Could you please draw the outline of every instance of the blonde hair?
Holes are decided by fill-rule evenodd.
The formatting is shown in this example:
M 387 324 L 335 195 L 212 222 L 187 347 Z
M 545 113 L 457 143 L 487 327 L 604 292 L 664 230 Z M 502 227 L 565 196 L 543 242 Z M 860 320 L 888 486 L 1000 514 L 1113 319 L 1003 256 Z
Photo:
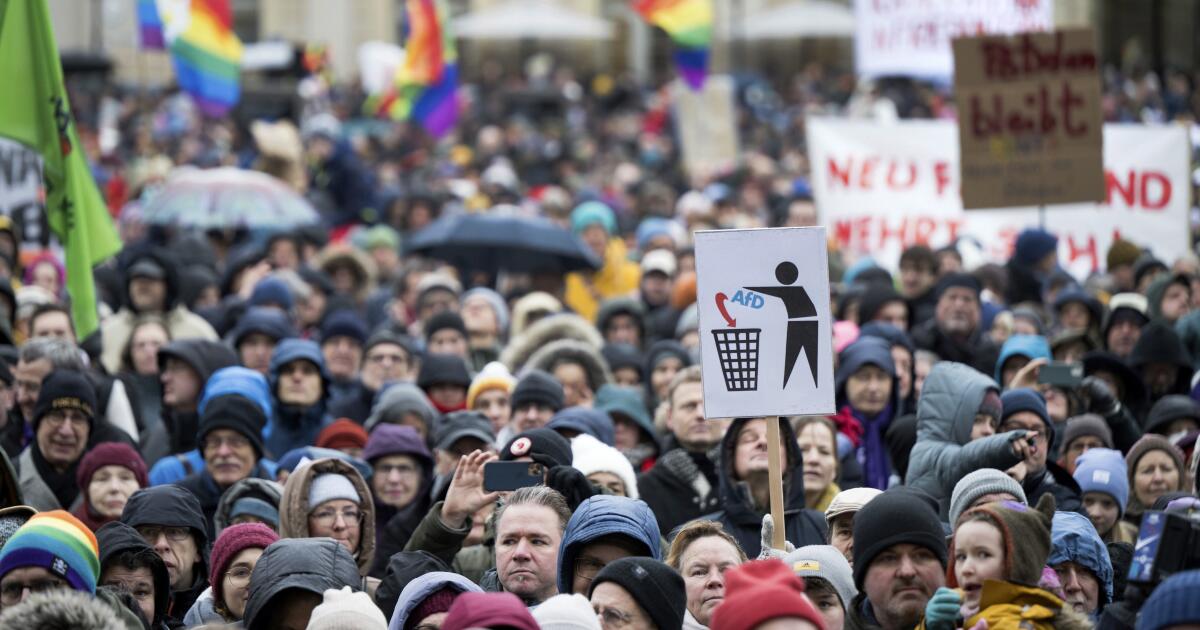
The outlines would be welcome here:
M 696 520 L 689 523 L 680 529 L 672 541 L 666 560 L 667 564 L 677 571 L 681 570 L 680 564 L 684 553 L 693 543 L 702 538 L 711 537 L 717 537 L 730 544 L 735 550 L 739 559 L 739 563 L 744 563 L 749 559 L 734 537 L 725 530 L 720 522 L 708 520 Z

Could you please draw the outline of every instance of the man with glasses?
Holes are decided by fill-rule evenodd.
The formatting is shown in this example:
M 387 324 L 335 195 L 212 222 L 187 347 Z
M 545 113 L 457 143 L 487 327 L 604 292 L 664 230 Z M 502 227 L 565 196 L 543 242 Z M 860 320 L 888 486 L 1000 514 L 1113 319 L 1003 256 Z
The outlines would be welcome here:
M 936 353 L 941 359 L 968 364 L 984 373 L 990 373 L 994 368 L 1000 350 L 981 329 L 980 283 L 972 276 L 964 273 L 951 273 L 942 277 L 938 282 L 936 290 L 937 299 L 934 317 L 925 321 L 918 316 L 914 321 L 924 322 L 915 326 L 910 333 L 917 348 Z
M 583 501 L 571 516 L 563 535 L 558 558 L 558 591 L 565 594 L 589 592 L 592 582 L 603 568 L 617 559 L 628 557 L 650 557 L 661 561 L 660 533 L 654 515 L 644 502 L 617 496 L 597 495 Z
M 79 486 L 76 480 L 77 467 L 87 449 L 93 431 L 96 403 L 94 389 L 81 372 L 57 371 L 49 374 L 41 384 L 32 416 L 34 439 L 21 455 L 18 461 L 20 487 L 25 503 L 41 511 L 74 508 L 79 500 Z
M 190 491 L 175 485 L 162 485 L 137 491 L 129 499 L 122 513 L 120 521 L 135 529 L 163 560 L 170 579 L 171 602 L 168 608 L 168 615 L 172 621 L 180 621 L 196 600 L 208 587 L 206 553 L 208 542 L 205 518 L 198 500 Z
M 332 416 L 338 418 L 347 417 L 361 424 L 367 420 L 377 395 L 388 382 L 412 382 L 416 376 L 419 359 L 415 345 L 411 339 L 384 328 L 368 338 L 363 350 L 361 377 L 351 386 L 343 387 L 344 394 L 335 401 L 330 410 Z
M 1042 394 L 1033 389 L 1020 388 L 1007 391 L 1001 397 L 1002 414 L 1000 428 L 1001 433 L 1018 430 L 1026 431 L 1026 438 L 1031 447 L 1026 450 L 1024 459 L 1007 472 L 1022 484 L 1029 505 L 1035 505 L 1043 494 L 1050 493 L 1056 498 L 1058 511 L 1072 511 L 1086 514 L 1082 507 L 1080 488 L 1068 472 L 1056 463 L 1047 460 L 1049 445 L 1053 443 L 1054 429 Z

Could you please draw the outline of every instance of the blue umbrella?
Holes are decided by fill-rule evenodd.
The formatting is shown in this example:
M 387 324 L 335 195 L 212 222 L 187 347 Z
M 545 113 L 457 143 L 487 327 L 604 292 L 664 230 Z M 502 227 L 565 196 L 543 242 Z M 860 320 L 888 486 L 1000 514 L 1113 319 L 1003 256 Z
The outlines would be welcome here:
M 598 269 L 602 263 L 582 241 L 568 230 L 542 218 L 495 214 L 452 214 L 441 218 L 412 236 L 405 249 L 408 253 L 419 254 L 443 260 L 466 270 L 561 273 L 573 271 Z

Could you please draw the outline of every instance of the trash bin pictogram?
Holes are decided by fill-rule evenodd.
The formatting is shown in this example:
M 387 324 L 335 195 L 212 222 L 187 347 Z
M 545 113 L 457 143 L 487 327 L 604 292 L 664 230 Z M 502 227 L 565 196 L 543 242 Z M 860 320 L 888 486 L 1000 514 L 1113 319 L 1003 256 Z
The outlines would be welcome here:
M 727 390 L 732 391 L 756 391 L 758 382 L 758 354 L 761 328 L 745 328 L 743 329 L 718 329 L 712 331 L 717 347 L 720 364 Z

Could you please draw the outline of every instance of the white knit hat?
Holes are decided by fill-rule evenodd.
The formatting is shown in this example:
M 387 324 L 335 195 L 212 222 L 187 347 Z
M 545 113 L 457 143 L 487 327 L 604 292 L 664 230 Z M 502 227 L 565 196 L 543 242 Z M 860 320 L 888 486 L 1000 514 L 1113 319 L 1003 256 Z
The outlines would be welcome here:
M 542 630 L 601 630 L 597 616 L 588 600 L 582 594 L 575 594 L 561 594 L 551 597 L 531 611 L 534 618 Z
M 311 483 L 308 495 L 308 510 L 313 510 L 325 502 L 338 499 L 348 500 L 361 505 L 362 501 L 352 481 L 343 475 L 335 473 L 326 473 L 316 476 Z
M 586 434 L 580 434 L 571 440 L 572 450 L 572 466 L 580 471 L 586 476 L 598 472 L 606 472 L 617 476 L 623 482 L 627 496 L 632 499 L 639 499 L 635 473 L 629 460 L 617 449 L 607 445 L 590 435 Z
M 329 589 L 324 592 L 324 602 L 313 610 L 306 630 L 387 630 L 387 622 L 380 610 L 365 592 L 353 592 L 350 586 L 345 586 L 341 590 Z

